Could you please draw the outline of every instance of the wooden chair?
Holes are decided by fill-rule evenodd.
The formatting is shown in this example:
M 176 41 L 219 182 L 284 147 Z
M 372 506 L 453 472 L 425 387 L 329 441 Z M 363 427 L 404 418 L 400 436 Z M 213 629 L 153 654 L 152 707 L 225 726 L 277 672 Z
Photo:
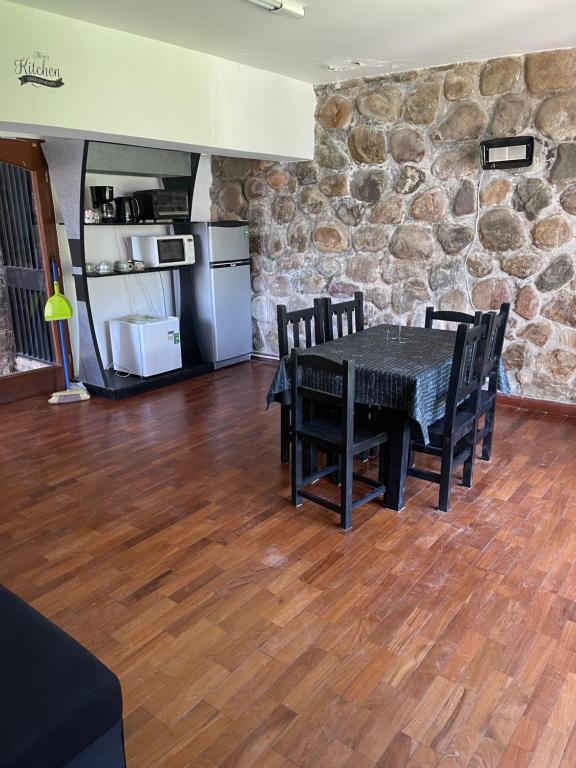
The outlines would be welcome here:
M 436 310 L 431 306 L 426 307 L 425 324 L 424 328 L 433 328 L 433 323 L 435 320 L 449 322 L 454 322 L 459 324 L 464 323 L 475 325 L 478 325 L 481 321 L 482 315 L 482 311 L 476 311 L 474 315 L 461 312 L 445 310 Z
M 487 343 L 490 334 L 493 315 L 487 314 L 482 317 L 482 324 L 469 327 L 464 323 L 458 326 L 444 416 L 429 427 L 429 445 L 424 444 L 421 438 L 414 438 L 411 442 L 411 450 L 417 453 L 425 453 L 440 457 L 441 461 L 440 473 L 410 465 L 407 471 L 409 475 L 440 484 L 438 509 L 445 512 L 449 511 L 453 467 L 463 464 L 463 486 L 472 487 L 476 439 L 478 427 L 480 394 L 482 385 Z
M 483 373 L 483 386 L 487 382 L 487 388 L 481 390 L 479 404 L 479 419 L 484 418 L 484 426 L 478 429 L 476 437 L 476 443 L 482 441 L 481 459 L 490 461 L 492 446 L 498 384 L 498 376 L 500 363 L 510 308 L 510 303 L 503 303 L 498 314 L 493 317 L 490 336 L 488 340 Z
M 334 304 L 330 298 L 324 299 L 324 333 L 326 341 L 333 340 L 334 336 L 334 318 L 336 318 L 336 326 L 337 338 L 342 338 L 344 335 L 344 327 L 349 335 L 350 334 L 364 329 L 363 295 L 361 291 L 356 291 L 352 300 Z
M 285 305 L 277 305 L 278 342 L 280 359 L 290 353 L 289 332 L 291 333 L 294 348 L 300 348 L 302 341 L 305 348 L 309 348 L 324 341 L 325 314 L 324 299 L 315 299 L 313 307 L 288 312 Z M 290 455 L 290 405 L 281 403 L 281 431 L 280 438 L 282 463 L 288 463 Z M 302 337 L 300 332 L 302 323 L 305 327 Z
M 384 480 L 388 462 L 388 433 L 380 427 L 355 416 L 354 390 L 355 378 L 354 361 L 334 362 L 318 355 L 304 355 L 293 349 L 292 354 L 292 503 L 300 507 L 303 497 L 340 514 L 341 527 L 346 530 L 352 528 L 352 511 L 361 505 L 381 495 L 384 503 L 386 489 Z M 341 482 L 339 504 L 305 490 L 305 486 L 320 478 L 339 473 Z M 353 472 L 353 461 L 355 456 L 369 450 L 374 447 L 380 447 L 378 481 Z M 303 476 L 303 447 L 312 446 L 327 453 L 327 466 L 321 470 L 314 468 L 307 476 Z M 322 381 L 326 381 L 333 377 L 341 381 L 341 394 L 331 394 L 317 387 Z M 373 489 L 355 501 L 352 501 L 353 480 L 359 481 Z M 331 463 L 331 457 L 337 457 L 337 463 Z

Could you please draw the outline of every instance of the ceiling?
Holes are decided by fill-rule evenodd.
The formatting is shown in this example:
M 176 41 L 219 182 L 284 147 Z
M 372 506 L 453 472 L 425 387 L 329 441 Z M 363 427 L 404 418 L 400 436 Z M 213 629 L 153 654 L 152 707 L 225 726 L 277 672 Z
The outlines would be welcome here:
M 303 19 L 296 20 L 280 17 L 240 0 L 86 0 L 11 0 L 14 2 L 204 52 L 313 83 L 321 83 L 365 75 L 576 45 L 576 2 L 572 0 L 382 0 L 301 0 L 307 11 Z

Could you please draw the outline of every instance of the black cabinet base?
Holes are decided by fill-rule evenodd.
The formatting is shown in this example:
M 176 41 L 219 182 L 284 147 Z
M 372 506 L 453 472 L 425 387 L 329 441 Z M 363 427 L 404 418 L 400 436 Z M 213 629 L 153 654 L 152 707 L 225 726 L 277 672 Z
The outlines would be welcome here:
M 193 378 L 214 371 L 213 363 L 184 363 L 182 368 L 149 377 L 143 378 L 134 375 L 124 376 L 117 376 L 114 371 L 106 371 L 104 375 L 106 386 L 102 387 L 85 382 L 86 389 L 92 394 L 114 400 L 119 400 Z

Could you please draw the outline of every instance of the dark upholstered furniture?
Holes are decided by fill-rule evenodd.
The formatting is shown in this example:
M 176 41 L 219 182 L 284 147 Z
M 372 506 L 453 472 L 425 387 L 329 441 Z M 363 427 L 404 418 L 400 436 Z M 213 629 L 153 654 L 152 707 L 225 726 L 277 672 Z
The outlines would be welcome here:
M 122 723 L 122 698 L 118 678 L 81 645 L 7 589 L 0 587 L 0 768 L 125 768 Z

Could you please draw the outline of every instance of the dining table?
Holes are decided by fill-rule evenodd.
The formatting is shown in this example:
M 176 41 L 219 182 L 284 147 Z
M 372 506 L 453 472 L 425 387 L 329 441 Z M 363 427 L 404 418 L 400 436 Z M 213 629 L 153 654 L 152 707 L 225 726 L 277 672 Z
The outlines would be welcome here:
M 456 337 L 456 332 L 449 330 L 381 324 L 300 351 L 304 354 L 318 355 L 333 361 L 353 360 L 355 364 L 355 403 L 371 406 L 374 417 L 386 422 L 390 437 L 390 459 L 387 482 L 386 507 L 400 512 L 405 505 L 405 493 L 411 432 L 419 429 L 425 444 L 429 443 L 428 428 L 444 414 Z M 273 402 L 290 403 L 291 381 L 290 356 L 286 355 L 280 360 L 267 396 L 268 406 Z M 341 391 L 341 380 L 332 375 L 314 373 L 322 378 L 305 383 L 336 395 Z M 501 361 L 498 378 L 498 389 L 507 394 L 510 388 L 504 365 Z

